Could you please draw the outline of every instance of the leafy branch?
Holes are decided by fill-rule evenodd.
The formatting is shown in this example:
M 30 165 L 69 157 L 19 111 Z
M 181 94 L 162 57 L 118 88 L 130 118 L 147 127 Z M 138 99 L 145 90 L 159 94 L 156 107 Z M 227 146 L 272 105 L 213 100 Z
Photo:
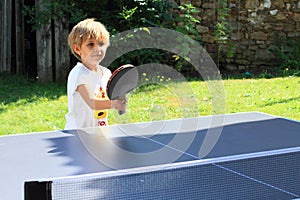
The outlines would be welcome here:
M 59 0 L 55 1 L 49 0 L 39 0 L 41 1 L 36 1 L 36 5 L 34 6 L 29 6 L 25 5 L 23 9 L 23 15 L 29 17 L 29 23 L 33 24 L 33 28 L 38 30 L 41 26 L 45 25 L 50 24 L 52 19 L 55 20 L 65 18 L 67 18 L 69 22 L 76 22 L 80 20 L 85 18 L 87 16 L 83 10 L 84 9 L 80 9 L 80 1 L 70 0 Z
M 233 42 L 231 41 L 230 40 L 230 33 L 231 35 L 230 25 L 227 20 L 227 19 L 230 15 L 230 7 L 229 9 L 226 0 L 219 0 L 219 5 L 217 9 L 218 16 L 217 17 L 217 22 L 215 26 L 215 38 L 217 42 L 218 46 L 218 55 L 220 55 L 222 50 L 223 50 L 224 46 L 229 46 L 229 48 L 225 50 L 227 50 L 228 51 L 226 55 L 227 57 L 232 58 L 234 55 L 235 47 Z M 219 57 L 218 59 L 218 66 L 219 64 Z

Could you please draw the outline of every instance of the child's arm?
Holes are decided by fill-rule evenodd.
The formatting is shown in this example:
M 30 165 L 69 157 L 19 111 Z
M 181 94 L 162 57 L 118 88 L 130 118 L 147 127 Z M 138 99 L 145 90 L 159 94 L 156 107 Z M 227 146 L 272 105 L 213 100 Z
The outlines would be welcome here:
M 126 106 L 126 102 L 125 102 L 121 100 L 96 100 L 93 95 L 88 86 L 83 84 L 83 85 L 78 86 L 76 91 L 78 91 L 79 92 L 81 96 L 91 109 L 96 110 L 114 109 L 119 110 L 124 110 Z

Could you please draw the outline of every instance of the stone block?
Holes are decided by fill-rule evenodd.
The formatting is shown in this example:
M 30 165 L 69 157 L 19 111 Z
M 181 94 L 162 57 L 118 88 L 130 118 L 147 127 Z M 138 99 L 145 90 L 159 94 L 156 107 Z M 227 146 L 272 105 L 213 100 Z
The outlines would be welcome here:
M 286 32 L 294 32 L 296 28 L 295 24 L 285 24 L 283 31 Z
M 265 23 L 263 27 L 265 30 L 269 30 L 273 28 L 271 24 L 267 23 L 266 24 Z
M 275 24 L 275 26 L 273 26 L 273 30 L 276 31 L 282 31 L 284 29 L 284 25 L 279 24 Z
M 202 6 L 202 8 L 209 9 L 213 9 L 213 11 L 216 7 L 215 3 L 203 3 Z
M 275 19 L 278 20 L 285 20 L 286 18 L 285 14 L 281 11 L 277 11 L 279 12 L 275 15 Z
M 247 66 L 243 65 L 239 65 L 238 68 L 240 70 L 244 70 L 250 68 Z
M 273 9 L 275 10 L 270 10 L 269 12 L 272 16 L 276 16 L 278 12 L 278 9 Z
M 228 70 L 233 71 L 238 70 L 238 66 L 233 64 L 228 64 L 224 67 Z
M 249 47 L 250 50 L 254 50 L 254 51 L 258 50 L 258 46 L 254 45 Z
M 189 4 L 193 3 L 189 0 L 180 0 L 180 5 Z
M 288 34 L 287 32 L 287 37 L 300 37 L 300 32 L 289 32 Z
M 201 34 L 208 33 L 209 32 L 209 28 L 205 26 L 200 25 L 196 25 L 196 30 Z
M 249 10 L 253 10 L 257 9 L 259 5 L 259 1 L 257 0 L 246 0 L 245 4 L 245 8 Z
M 239 40 L 243 37 L 242 36 L 240 33 L 232 33 L 230 36 L 231 39 L 234 40 Z
M 296 30 L 299 31 L 300 31 L 300 22 L 297 22 L 296 25 Z
M 224 60 L 228 63 L 232 63 L 234 60 L 231 58 L 227 58 Z
M 253 64 L 256 65 L 273 65 L 276 61 L 277 63 L 277 60 L 273 53 L 271 52 L 267 49 L 260 49 L 255 52 L 255 55 L 253 59 Z
M 218 48 L 216 44 L 207 44 L 205 47 L 206 50 L 211 53 L 216 53 L 218 50 Z
M 270 8 L 271 6 L 271 0 L 265 0 L 263 4 L 264 8 Z
M 272 8 L 276 8 L 283 9 L 285 7 L 285 3 L 284 0 L 276 0 L 272 1 L 271 9 Z
M 240 29 L 242 29 L 240 28 L 244 25 L 240 22 L 232 21 L 230 21 L 228 27 L 229 25 L 230 30 L 232 31 L 236 31 Z
M 197 0 L 198 1 L 193 1 L 192 4 L 196 7 L 201 7 L 202 3 L 201 1 Z
M 264 49 L 268 47 L 265 42 L 262 43 L 257 46 L 262 49 Z
M 208 9 L 204 11 L 205 15 L 209 18 L 210 18 L 210 19 L 215 17 L 216 15 L 215 10 L 211 9 Z
M 242 65 L 249 65 L 250 63 L 250 61 L 246 59 L 237 59 L 236 62 L 237 64 Z
M 253 32 L 250 36 L 251 39 L 256 40 L 267 40 L 268 39 L 267 34 L 261 31 L 257 31 L 259 32 Z
M 215 41 L 215 37 L 211 35 L 207 34 L 203 34 L 205 35 L 202 35 L 202 41 L 208 43 L 214 43 Z
M 263 45 L 265 45 L 265 41 L 258 40 L 257 42 L 256 40 L 256 44 L 260 46 Z
M 239 43 L 241 45 L 248 46 L 255 45 L 256 44 L 254 40 L 244 40 Z
M 292 17 L 295 22 L 300 22 L 300 13 L 294 13 Z
M 245 33 L 245 39 L 249 39 L 249 34 L 247 33 Z

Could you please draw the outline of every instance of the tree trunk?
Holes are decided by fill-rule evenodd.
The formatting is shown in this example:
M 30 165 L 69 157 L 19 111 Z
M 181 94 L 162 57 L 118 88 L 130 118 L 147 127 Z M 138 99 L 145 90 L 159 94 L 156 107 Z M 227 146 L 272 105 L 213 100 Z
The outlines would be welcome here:
M 40 82 L 44 83 L 53 81 L 52 59 L 52 36 L 51 25 L 50 20 L 47 25 L 42 25 L 36 32 L 37 53 L 37 77 L 39 81 Z M 39 10 L 43 10 L 44 8 L 40 5 L 38 5 L 38 0 L 36 1 L 37 9 Z
M 66 81 L 70 66 L 70 55 L 69 51 L 67 37 L 68 39 L 68 31 L 69 33 L 68 26 L 68 19 L 64 18 L 59 19 L 55 20 L 54 25 L 55 23 L 55 76 L 56 82 L 64 82 Z
M 12 4 L 11 0 L 1 0 L 0 5 L 0 29 L 1 33 L 0 50 L 0 72 L 11 72 L 11 33 L 12 17 L 11 12 L 12 14 Z
M 37 70 L 38 80 L 43 83 L 47 82 L 51 82 L 53 81 L 52 60 L 52 40 L 51 25 L 43 25 L 41 28 L 36 31 L 37 47 Z
M 15 1 L 15 15 L 16 33 L 16 73 L 19 74 L 24 74 L 25 72 L 25 58 L 24 39 L 24 19 L 22 14 L 23 4 L 23 0 L 19 0 Z

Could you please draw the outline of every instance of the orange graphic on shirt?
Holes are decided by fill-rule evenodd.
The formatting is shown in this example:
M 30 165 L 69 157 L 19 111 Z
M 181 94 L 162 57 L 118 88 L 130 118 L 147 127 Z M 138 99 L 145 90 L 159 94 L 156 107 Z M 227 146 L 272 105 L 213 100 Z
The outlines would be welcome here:
M 106 99 L 106 94 L 104 89 L 103 91 L 103 87 L 102 89 L 101 85 L 99 89 L 95 94 L 96 99 Z
M 95 94 L 95 98 L 99 100 L 103 100 L 107 99 L 105 90 L 100 86 L 98 90 L 97 90 Z M 99 120 L 107 117 L 107 115 L 108 111 L 106 110 L 95 110 L 94 113 L 94 117 Z M 98 123 L 98 125 L 102 126 L 107 124 L 105 123 L 101 122 L 103 123 Z

